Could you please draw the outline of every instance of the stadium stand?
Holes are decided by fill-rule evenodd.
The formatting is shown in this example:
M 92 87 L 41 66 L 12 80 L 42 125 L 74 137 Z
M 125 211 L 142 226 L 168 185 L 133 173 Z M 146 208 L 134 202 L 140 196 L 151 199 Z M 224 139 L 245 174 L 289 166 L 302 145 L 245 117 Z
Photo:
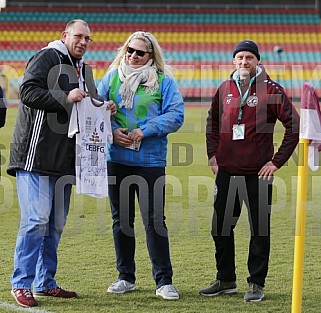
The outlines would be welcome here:
M 272 77 L 277 80 L 286 88 L 289 95 L 294 98 L 300 97 L 301 87 L 304 81 L 310 81 L 320 96 L 321 46 L 321 29 L 318 11 L 313 9 L 278 9 L 254 8 L 250 9 L 186 8 L 94 8 L 6 7 L 0 13 L 0 61 L 1 79 L 5 81 L 9 101 L 18 98 L 17 92 L 27 60 L 38 50 L 45 46 L 48 42 L 58 38 L 67 21 L 76 18 L 82 18 L 89 22 L 94 40 L 86 54 L 86 61 L 95 67 L 95 78 L 98 83 L 106 71 L 118 48 L 134 30 L 152 31 L 164 49 L 166 58 L 175 70 L 179 86 L 185 98 L 191 100 L 211 97 L 221 80 L 226 78 L 233 68 L 231 54 L 237 42 L 246 39 L 254 40 L 259 44 L 262 62 Z

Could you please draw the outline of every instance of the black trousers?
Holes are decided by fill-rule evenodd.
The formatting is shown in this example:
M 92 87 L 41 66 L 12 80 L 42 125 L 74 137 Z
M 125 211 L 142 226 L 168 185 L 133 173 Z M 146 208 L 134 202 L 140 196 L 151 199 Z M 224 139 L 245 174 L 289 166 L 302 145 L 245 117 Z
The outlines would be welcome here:
M 173 274 L 170 256 L 168 233 L 165 221 L 164 209 L 165 197 L 165 167 L 148 167 L 128 166 L 112 162 L 108 162 L 109 188 L 109 197 L 113 222 L 113 234 L 116 256 L 117 269 L 119 273 L 119 278 L 134 283 L 136 279 L 135 249 L 136 247 L 134 226 L 135 216 L 135 195 L 137 195 L 141 214 L 146 234 L 146 241 L 152 267 L 152 271 L 153 277 L 156 283 L 156 288 L 172 283 L 172 276 Z
M 244 202 L 248 210 L 248 216 L 251 236 L 249 245 L 248 264 L 248 270 L 250 275 L 247 279 L 248 282 L 252 282 L 264 287 L 267 274 L 270 250 L 270 222 L 272 191 L 272 179 L 268 181 L 259 179 L 257 175 L 252 175 L 236 176 L 231 174 L 224 170 L 220 169 L 217 175 L 214 195 L 214 211 L 212 225 L 212 236 L 214 240 L 216 250 L 215 254 L 217 271 L 216 279 L 227 281 L 236 281 L 235 264 L 235 253 L 234 230 L 241 213 L 242 205 Z

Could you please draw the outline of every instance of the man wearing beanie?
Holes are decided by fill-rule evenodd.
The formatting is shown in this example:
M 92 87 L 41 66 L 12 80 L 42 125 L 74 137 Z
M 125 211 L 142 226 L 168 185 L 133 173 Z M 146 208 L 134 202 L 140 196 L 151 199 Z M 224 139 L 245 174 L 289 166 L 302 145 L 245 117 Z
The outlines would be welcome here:
M 220 85 L 214 97 L 207 117 L 206 134 L 207 153 L 212 172 L 216 175 L 214 194 L 214 210 L 212 226 L 212 235 L 215 245 L 216 273 L 215 281 L 208 287 L 199 291 L 202 296 L 214 296 L 222 294 L 233 294 L 237 293 L 235 262 L 234 229 L 241 213 L 242 203 L 247 206 L 251 234 L 247 266 L 250 275 L 246 278 L 250 289 L 245 293 L 244 301 L 249 302 L 261 301 L 264 297 L 265 280 L 267 275 L 270 250 L 270 222 L 273 174 L 284 165 L 291 156 L 299 140 L 299 115 L 282 87 L 271 79 L 263 67 L 259 65 L 260 57 L 259 49 L 256 43 L 250 40 L 245 40 L 238 43 L 233 52 L 233 63 L 236 69 L 229 78 Z M 285 129 L 282 142 L 278 150 L 274 152 L 273 133 L 277 119 L 281 122 Z
M 259 62 L 260 60 L 260 56 L 258 47 L 256 43 L 252 41 L 248 40 L 243 40 L 245 41 L 242 41 L 237 44 L 233 53 L 233 58 L 235 58 L 235 55 L 239 52 L 243 51 L 247 51 L 253 53 L 256 57 Z

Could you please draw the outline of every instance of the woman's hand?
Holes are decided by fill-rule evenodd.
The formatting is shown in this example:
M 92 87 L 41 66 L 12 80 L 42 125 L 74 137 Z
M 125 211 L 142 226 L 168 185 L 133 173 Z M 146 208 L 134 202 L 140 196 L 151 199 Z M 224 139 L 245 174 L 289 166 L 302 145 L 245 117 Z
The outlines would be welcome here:
M 111 114 L 113 115 L 116 114 L 117 110 L 116 104 L 115 104 L 113 100 L 109 100 L 108 103 L 107 109 L 110 109 L 111 110 Z
M 140 128 L 135 128 L 137 129 L 133 129 L 129 134 L 130 135 L 128 135 L 131 140 L 135 142 L 141 142 L 144 137 L 144 136 Z
M 114 144 L 121 145 L 119 146 L 127 147 L 131 145 L 133 141 L 130 139 L 127 133 L 128 128 L 118 128 L 113 131 L 113 140 Z

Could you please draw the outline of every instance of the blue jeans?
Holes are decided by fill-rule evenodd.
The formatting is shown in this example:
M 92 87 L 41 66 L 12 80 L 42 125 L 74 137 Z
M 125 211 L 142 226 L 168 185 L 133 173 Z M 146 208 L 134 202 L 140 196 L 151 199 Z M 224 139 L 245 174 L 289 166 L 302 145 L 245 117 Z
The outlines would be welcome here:
M 146 239 L 149 255 L 152 265 L 152 271 L 153 277 L 156 283 L 156 288 L 172 283 L 172 268 L 170 258 L 168 234 L 165 222 L 164 210 L 165 192 L 165 168 L 161 167 L 145 167 L 129 166 L 108 162 L 109 188 L 109 196 L 113 221 L 113 233 L 116 256 L 117 269 L 119 273 L 119 279 L 123 279 L 132 283 L 135 283 L 135 235 L 134 230 L 135 208 L 135 194 L 137 194 L 141 214 L 146 234 Z
M 14 269 L 11 279 L 12 288 L 18 288 L 31 289 L 32 282 L 34 291 L 41 291 L 57 287 L 57 284 L 54 278 L 57 268 L 57 251 L 62 232 L 65 225 L 69 208 L 72 185 L 71 186 L 72 176 L 66 176 L 44 175 L 38 173 L 19 170 L 16 174 L 16 180 L 18 199 L 21 212 L 20 226 L 17 238 L 14 259 Z

